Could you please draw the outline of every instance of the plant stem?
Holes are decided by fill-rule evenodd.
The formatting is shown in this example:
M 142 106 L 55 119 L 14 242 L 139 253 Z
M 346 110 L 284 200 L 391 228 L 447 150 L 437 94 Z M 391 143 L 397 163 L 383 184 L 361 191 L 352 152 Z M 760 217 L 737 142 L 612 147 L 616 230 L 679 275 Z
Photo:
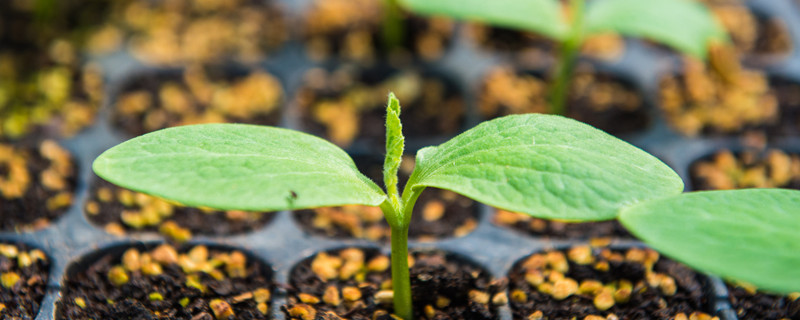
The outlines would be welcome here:
M 403 226 L 391 226 L 391 269 L 392 277 L 394 313 L 398 316 L 407 320 L 411 320 L 413 315 L 413 310 L 411 296 L 410 279 L 408 259 L 408 225 Z
M 402 24 L 403 20 L 402 13 L 399 5 L 396 0 L 384 0 L 384 12 L 381 31 L 381 38 L 383 47 L 387 53 L 388 53 L 400 46 L 401 46 L 404 39 L 404 28 Z
M 562 115 L 567 111 L 565 106 L 571 83 L 572 74 L 583 39 L 584 0 L 570 0 L 571 24 L 570 31 L 567 38 L 562 44 L 558 59 L 555 78 L 551 93 L 550 102 L 550 113 Z

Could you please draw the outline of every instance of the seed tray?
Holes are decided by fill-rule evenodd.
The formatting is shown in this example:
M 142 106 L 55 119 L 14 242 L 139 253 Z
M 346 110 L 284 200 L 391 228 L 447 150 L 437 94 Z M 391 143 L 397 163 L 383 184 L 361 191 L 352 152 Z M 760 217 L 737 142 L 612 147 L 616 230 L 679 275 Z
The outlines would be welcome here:
M 124 84 L 135 75 L 166 71 L 143 64 L 127 51 L 120 51 L 110 55 L 91 59 L 101 65 L 109 84 L 106 88 L 106 100 L 95 124 L 72 138 L 59 142 L 74 155 L 78 170 L 78 181 L 73 205 L 63 216 L 44 229 L 24 233 L 0 232 L 0 242 L 19 242 L 44 251 L 50 260 L 51 266 L 46 294 L 36 320 L 54 319 L 64 280 L 68 273 L 81 268 L 88 258 L 116 250 L 121 246 L 137 246 L 165 241 L 160 235 L 151 233 L 134 233 L 123 236 L 112 235 L 88 221 L 83 209 L 88 198 L 88 190 L 94 176 L 91 172 L 91 163 L 102 151 L 130 137 L 111 125 L 109 110 Z M 652 122 L 646 130 L 620 137 L 658 156 L 677 171 L 690 189 L 689 167 L 694 160 L 706 156 L 723 147 L 740 148 L 741 140 L 733 136 L 685 137 L 670 129 L 656 106 L 659 76 L 674 69 L 679 60 L 675 54 L 664 52 L 635 39 L 625 39 L 625 53 L 616 61 L 582 59 L 599 71 L 616 75 L 635 83 L 645 101 Z M 289 272 L 294 265 L 317 252 L 349 246 L 377 247 L 384 252 L 389 253 L 388 244 L 352 239 L 332 239 L 303 232 L 289 212 L 279 212 L 267 226 L 250 233 L 223 237 L 195 236 L 189 244 L 204 244 L 241 249 L 273 267 L 277 289 L 287 284 Z M 448 238 L 430 242 L 411 241 L 411 249 L 439 249 L 465 257 L 486 268 L 494 278 L 504 277 L 516 261 L 532 253 L 550 248 L 560 248 L 584 242 L 573 240 L 552 240 L 536 238 L 491 223 L 492 208 L 481 204 L 478 228 L 462 238 Z M 493 66 L 513 64 L 505 54 L 480 51 L 465 35 L 463 28 L 458 28 L 452 46 L 441 60 L 417 64 L 451 75 L 467 103 L 467 120 L 462 130 L 473 126 L 482 120 L 476 111 L 477 89 L 484 74 Z M 281 80 L 286 97 L 280 125 L 289 128 L 301 128 L 298 115 L 292 99 L 301 85 L 306 71 L 332 62 L 315 63 L 306 57 L 302 43 L 292 40 L 278 51 L 254 67 L 266 70 Z M 795 48 L 800 42 L 800 4 L 789 0 L 750 0 L 746 4 L 759 14 L 782 19 L 789 30 Z M 769 75 L 800 82 L 800 54 L 794 47 L 791 53 L 761 67 Z M 737 319 L 727 300 L 727 289 L 719 278 L 709 277 L 707 291 L 713 304 L 712 312 L 727 320 Z M 310 0 L 280 0 L 288 16 L 296 19 L 309 4 Z M 288 299 L 284 290 L 274 292 L 270 311 L 275 319 L 285 319 L 279 308 Z M 783 137 L 770 142 L 770 146 L 790 150 L 800 150 L 800 137 Z M 414 151 L 424 146 L 438 144 L 450 137 L 432 137 L 407 141 L 407 150 Z M 359 154 L 369 153 L 379 155 L 382 151 L 356 143 L 347 150 Z M 612 240 L 611 248 L 637 247 L 643 244 L 635 240 Z M 511 320 L 510 308 L 506 305 L 499 308 L 499 319 Z

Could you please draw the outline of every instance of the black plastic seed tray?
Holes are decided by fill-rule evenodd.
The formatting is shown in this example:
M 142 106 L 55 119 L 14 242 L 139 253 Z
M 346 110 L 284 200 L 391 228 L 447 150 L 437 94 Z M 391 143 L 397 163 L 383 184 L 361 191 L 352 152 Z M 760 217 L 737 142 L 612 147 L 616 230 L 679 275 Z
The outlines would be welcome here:
M 55 319 L 56 307 L 66 275 L 86 266 L 86 259 L 99 256 L 99 252 L 119 251 L 120 246 L 147 244 L 164 241 L 160 235 L 134 233 L 121 237 L 112 235 L 88 221 L 83 209 L 88 198 L 88 187 L 96 177 L 91 173 L 91 162 L 104 150 L 130 137 L 113 127 L 109 119 L 111 105 L 126 82 L 137 75 L 167 71 L 147 66 L 123 50 L 108 56 L 91 59 L 101 64 L 110 84 L 107 88 L 104 106 L 95 124 L 75 137 L 59 142 L 75 156 L 79 171 L 75 201 L 69 211 L 49 226 L 39 231 L 22 233 L 0 232 L 0 242 L 18 242 L 44 250 L 51 262 L 47 292 L 36 320 Z M 670 129 L 656 106 L 659 76 L 674 69 L 679 60 L 676 55 L 655 49 L 638 40 L 626 39 L 624 56 L 616 61 L 590 61 L 596 70 L 614 74 L 635 83 L 645 102 L 652 120 L 647 129 L 621 138 L 660 157 L 680 174 L 690 190 L 689 167 L 694 160 L 704 157 L 723 147 L 739 148 L 740 142 L 736 137 L 713 137 L 687 138 Z M 303 231 L 289 212 L 280 212 L 270 223 L 255 232 L 225 237 L 195 236 L 190 243 L 200 243 L 241 249 L 273 267 L 277 288 L 288 284 L 289 271 L 297 263 L 320 251 L 350 246 L 379 247 L 388 254 L 388 244 L 357 240 L 338 240 L 310 234 Z M 494 278 L 504 278 L 516 261 L 532 253 L 550 248 L 559 248 L 583 242 L 576 240 L 551 240 L 535 238 L 491 223 L 492 208 L 481 206 L 478 228 L 462 238 L 450 238 L 429 242 L 412 242 L 411 247 L 418 249 L 436 248 L 465 257 L 487 269 Z M 481 121 L 476 109 L 479 87 L 483 76 L 491 67 L 511 63 L 507 56 L 480 51 L 460 28 L 453 44 L 441 60 L 419 64 L 420 69 L 430 65 L 454 79 L 467 104 L 467 116 L 462 131 Z M 301 128 L 293 99 L 307 70 L 324 65 L 307 59 L 302 44 L 291 40 L 279 51 L 255 67 L 267 70 L 281 80 L 286 99 L 281 126 L 292 128 Z M 800 8 L 792 0 L 751 0 L 746 3 L 758 14 L 781 19 L 789 29 L 795 48 L 800 42 Z M 800 53 L 793 49 L 792 53 L 761 67 L 770 75 L 800 82 Z M 709 277 L 708 297 L 714 304 L 712 312 L 728 320 L 737 319 L 728 302 L 725 286 L 719 278 Z M 282 0 L 288 15 L 293 18 L 299 17 L 310 1 Z M 285 319 L 279 308 L 287 299 L 285 291 L 276 290 L 270 310 L 275 319 Z M 433 137 L 407 141 L 407 149 L 413 151 L 424 146 L 443 142 L 448 137 Z M 785 137 L 770 146 L 800 151 L 800 137 Z M 381 155 L 383 150 L 356 143 L 348 149 L 357 153 Z M 643 246 L 640 242 L 633 240 L 613 240 L 612 247 Z M 499 308 L 500 320 L 511 320 L 511 313 L 507 305 Z

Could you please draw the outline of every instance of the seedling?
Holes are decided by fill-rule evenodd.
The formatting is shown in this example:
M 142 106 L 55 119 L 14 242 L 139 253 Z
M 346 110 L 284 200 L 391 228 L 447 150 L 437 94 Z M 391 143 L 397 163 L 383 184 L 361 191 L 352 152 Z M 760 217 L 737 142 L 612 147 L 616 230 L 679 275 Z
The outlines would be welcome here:
M 562 14 L 561 0 L 399 0 L 409 9 L 419 14 L 441 15 L 461 19 L 475 20 L 498 26 L 539 33 L 556 41 L 561 46 L 550 95 L 550 114 L 565 114 L 565 104 L 574 67 L 582 44 L 590 36 L 603 33 L 612 32 L 624 35 L 645 37 L 700 58 L 705 58 L 708 45 L 713 41 L 727 41 L 726 33 L 705 7 L 693 0 L 596 0 L 585 6 L 585 0 L 570 0 L 568 8 L 569 18 Z
M 678 175 L 655 157 L 625 142 L 583 123 L 556 115 L 531 114 L 507 116 L 483 123 L 441 145 L 420 150 L 416 157 L 416 165 L 403 191 L 399 192 L 397 174 L 404 148 L 399 101 L 390 93 L 387 109 L 386 157 L 384 167 L 385 191 L 358 171 L 352 159 L 342 150 L 325 140 L 300 132 L 274 127 L 234 124 L 205 124 L 164 129 L 129 140 L 103 153 L 93 164 L 94 172 L 107 180 L 131 189 L 174 200 L 187 205 L 232 210 L 264 211 L 300 209 L 351 204 L 380 206 L 391 228 L 392 272 L 395 314 L 405 319 L 412 319 L 407 240 L 413 205 L 426 187 L 433 187 L 451 190 L 493 206 L 542 218 L 582 221 L 615 219 L 621 211 L 622 222 L 634 233 L 666 253 L 700 269 L 751 282 L 764 288 L 780 291 L 800 291 L 800 233 L 800 191 L 766 189 L 694 193 L 682 195 L 683 183 Z

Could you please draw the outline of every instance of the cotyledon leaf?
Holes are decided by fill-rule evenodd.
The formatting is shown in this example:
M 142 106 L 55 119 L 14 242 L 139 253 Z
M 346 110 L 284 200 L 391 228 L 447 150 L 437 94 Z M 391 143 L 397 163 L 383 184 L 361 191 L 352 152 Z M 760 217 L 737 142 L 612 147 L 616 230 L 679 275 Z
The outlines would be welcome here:
M 649 38 L 704 59 L 710 41 L 715 40 L 723 41 L 727 39 L 724 29 L 715 19 L 709 10 L 697 1 L 686 0 L 604 0 L 602 1 L 592 1 L 588 6 L 585 20 L 584 28 L 587 35 L 606 32 L 615 32 L 625 35 Z
M 559 1 L 555 0 L 428 0 L 400 0 L 401 4 L 413 11 L 420 14 L 439 15 L 460 19 L 474 20 L 498 26 L 519 29 L 543 34 L 552 38 L 561 40 L 566 37 L 568 27 L 564 19 Z
M 262 126 L 235 124 L 205 124 L 169 128 L 134 138 L 108 150 L 95 160 L 92 168 L 102 178 L 124 187 L 173 200 L 192 206 L 204 206 L 221 209 L 255 210 L 260 211 L 294 209 L 351 204 L 378 205 L 384 201 L 385 195 L 381 189 L 358 171 L 353 161 L 343 150 L 320 138 L 293 130 Z
M 694 268 L 724 277 L 748 282 L 762 289 L 784 293 L 800 292 L 800 211 L 800 191 L 779 189 L 744 189 L 740 190 L 693 192 L 642 203 L 623 209 L 619 219 L 632 233 L 657 250 Z
M 583 123 L 560 116 L 537 114 L 507 116 L 483 123 L 439 146 L 422 149 L 417 156 L 417 168 L 410 179 L 407 188 L 417 189 L 428 186 L 451 190 L 490 205 L 543 218 L 573 220 L 603 220 L 615 218 L 619 208 L 640 201 L 680 193 L 684 187 L 679 176 L 666 165 L 651 155 L 625 142 Z

